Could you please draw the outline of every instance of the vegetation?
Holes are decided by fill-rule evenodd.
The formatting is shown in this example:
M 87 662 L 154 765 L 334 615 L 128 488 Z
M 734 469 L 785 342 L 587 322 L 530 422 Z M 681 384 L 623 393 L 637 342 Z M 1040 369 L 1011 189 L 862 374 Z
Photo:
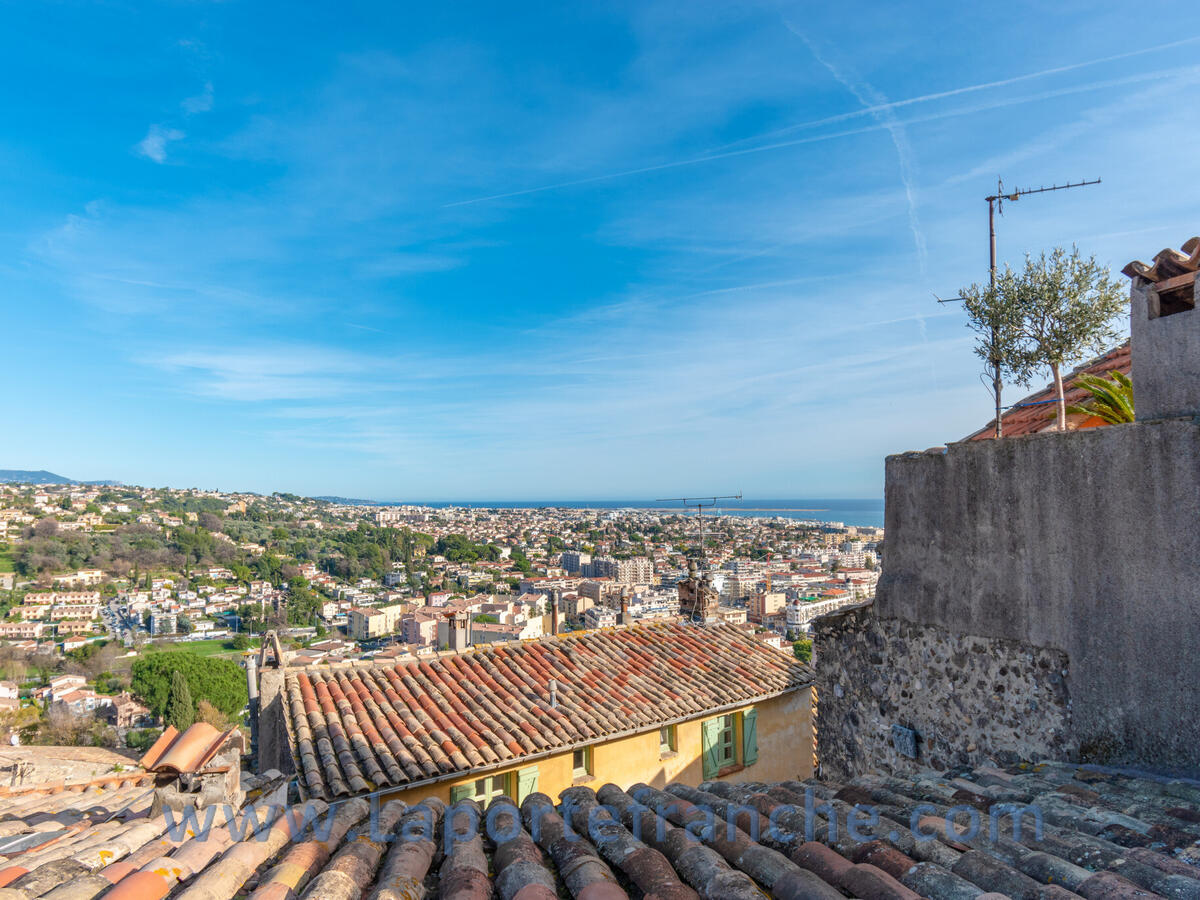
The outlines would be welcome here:
M 192 701 L 206 700 L 228 717 L 240 716 L 248 700 L 244 671 L 235 662 L 217 658 L 207 658 L 182 650 L 150 652 L 134 662 L 132 668 L 131 691 L 157 716 L 165 716 L 174 672 L 179 672 L 185 680 Z
M 1037 257 L 1027 256 L 1023 271 L 1016 272 L 1007 266 L 987 288 L 976 284 L 962 290 L 969 326 L 980 336 L 975 351 L 989 366 L 998 365 L 1001 377 L 1026 385 L 1038 371 L 1050 370 L 1058 397 L 1057 428 L 1066 429 L 1066 408 L 1062 377 L 1062 368 L 1102 351 L 1119 336 L 1114 324 L 1126 309 L 1126 288 L 1092 257 L 1084 259 L 1076 248 L 1058 248 Z
M 171 674 L 170 683 L 167 695 L 164 716 L 164 723 L 182 732 L 191 726 L 195 719 L 195 710 L 187 680 L 182 671 L 176 669 Z
M 1112 371 L 1107 378 L 1082 373 L 1077 380 L 1078 385 L 1090 394 L 1090 399 L 1080 404 L 1074 404 L 1067 407 L 1067 412 L 1099 417 L 1108 424 L 1130 423 L 1134 421 L 1134 398 L 1131 378 L 1120 371 Z
M 812 639 L 801 639 L 794 642 L 792 646 L 794 655 L 800 661 L 806 663 L 810 663 L 812 659 L 813 647 Z
M 144 752 L 152 746 L 161 734 L 161 729 L 132 729 L 126 733 L 126 746 L 131 749 Z

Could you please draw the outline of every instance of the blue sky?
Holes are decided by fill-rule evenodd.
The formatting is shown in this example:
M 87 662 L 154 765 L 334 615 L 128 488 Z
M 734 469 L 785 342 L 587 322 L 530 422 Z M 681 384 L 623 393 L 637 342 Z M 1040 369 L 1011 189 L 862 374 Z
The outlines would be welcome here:
M 884 454 L 956 440 L 987 421 L 989 402 L 960 312 L 933 301 L 986 276 L 986 204 L 999 174 L 1010 187 L 1102 176 L 1103 185 L 1020 201 L 999 221 L 1001 259 L 1072 241 L 1117 269 L 1196 233 L 1200 27 L 1159 4 L 921 4 L 919 10 L 869 4 L 302 4 L 231 2 L 6 4 L 0 42 L 5 118 L 0 133 L 0 334 L 8 377 L 1 465 L 145 484 L 420 499 L 649 498 L 704 491 L 762 496 L 880 496 Z

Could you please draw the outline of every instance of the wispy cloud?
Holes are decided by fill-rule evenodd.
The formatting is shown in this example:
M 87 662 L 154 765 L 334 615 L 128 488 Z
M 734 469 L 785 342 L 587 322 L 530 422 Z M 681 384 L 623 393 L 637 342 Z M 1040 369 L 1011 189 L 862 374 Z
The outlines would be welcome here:
M 161 164 L 166 162 L 168 145 L 172 142 L 181 140 L 186 136 L 181 130 L 160 125 L 151 125 L 145 137 L 137 145 L 137 149 L 140 154 L 156 163 Z
M 912 233 L 920 271 L 924 275 L 927 270 L 927 249 L 918 211 L 917 192 L 914 155 L 904 127 L 898 120 L 886 97 L 866 81 L 852 77 L 822 55 L 807 36 L 785 20 L 785 26 L 805 44 L 815 59 L 866 108 L 871 109 L 871 113 L 888 132 L 895 147 L 899 164 L 900 175 L 906 197 L 910 229 Z
M 756 141 L 769 140 L 800 130 L 816 128 L 912 106 L 1010 86 L 1099 65 L 1110 63 L 1153 53 L 1161 53 L 1168 50 L 1200 42 L 1200 35 L 1172 41 L 1164 42 L 1130 51 L 1001 79 L 939 91 L 927 93 L 920 96 L 893 101 L 884 99 L 859 109 L 798 123 L 781 128 L 759 133 L 730 143 L 719 149 L 738 146 Z
M 905 128 L 914 125 L 973 115 L 986 111 L 1041 102 L 1062 97 L 1106 90 L 1127 85 L 1174 78 L 1193 80 L 1200 72 L 1196 65 L 1160 69 L 1128 76 L 1101 80 L 1014 97 L 1000 98 L 975 104 L 898 120 L 894 126 L 882 123 L 736 149 L 709 153 L 638 167 L 619 170 L 515 190 L 472 197 L 443 203 L 443 208 L 463 207 L 618 180 L 634 176 L 690 167 L 704 164 L 843 139 L 896 127 Z M 870 114 L 864 108 L 855 113 Z
M 214 104 L 214 90 L 212 82 L 206 82 L 201 93 L 184 99 L 181 103 L 181 107 L 187 114 L 196 114 L 211 111 Z

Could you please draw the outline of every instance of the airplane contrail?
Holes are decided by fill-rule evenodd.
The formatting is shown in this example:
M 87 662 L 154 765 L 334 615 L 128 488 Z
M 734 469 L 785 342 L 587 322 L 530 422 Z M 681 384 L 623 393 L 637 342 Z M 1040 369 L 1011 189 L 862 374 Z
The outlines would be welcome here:
M 799 130 L 827 125 L 862 117 L 885 111 L 1010 85 L 1092 66 L 1125 59 L 1193 43 L 1200 42 L 1200 35 L 1109 56 L 1052 68 L 994 81 L 931 93 L 916 97 L 882 103 L 847 112 L 788 126 L 735 141 L 717 148 L 722 150 L 755 140 L 768 139 Z
M 667 170 L 852 136 L 883 130 L 888 126 L 877 124 L 735 150 L 725 151 L 679 160 L 597 175 L 530 188 L 444 203 L 441 208 L 459 207 L 524 196 L 654 172 Z M 1160 79 L 1179 74 L 1200 74 L 1200 66 L 1184 66 L 1056 89 L 1022 97 L 990 102 L 898 121 L 893 126 L 905 126 L 972 114 L 978 112 L 1095 90 Z M 856 111 L 855 115 L 869 111 Z

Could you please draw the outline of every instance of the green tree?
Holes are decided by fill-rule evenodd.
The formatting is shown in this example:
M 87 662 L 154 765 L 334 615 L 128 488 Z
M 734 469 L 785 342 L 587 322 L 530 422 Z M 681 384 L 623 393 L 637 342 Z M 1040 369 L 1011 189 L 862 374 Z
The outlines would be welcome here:
M 1027 256 L 1025 270 L 1011 283 L 1012 293 L 1009 302 L 1018 304 L 1022 313 L 1021 338 L 1016 367 L 1026 383 L 1037 370 L 1050 369 L 1058 400 L 1058 430 L 1066 429 L 1066 408 L 1062 376 L 1062 368 L 1103 351 L 1120 336 L 1114 324 L 1127 310 L 1127 290 L 1125 284 L 1110 277 L 1110 271 L 1098 263 L 1094 256 L 1084 259 L 1076 246 L 1069 253 L 1061 247 L 1037 257 Z
M 962 291 L 970 327 L 982 336 L 975 351 L 990 364 L 998 364 L 1001 374 L 1026 385 L 1039 370 L 1050 370 L 1057 398 L 1057 426 L 1060 431 L 1066 428 L 1066 407 L 1062 376 L 1063 368 L 1104 350 L 1120 335 L 1114 324 L 1126 310 L 1127 292 L 1124 284 L 1110 277 L 1110 272 L 1092 257 L 1084 259 L 1076 246 L 1069 252 L 1061 247 L 1035 257 L 1027 255 L 1024 269 L 1018 273 L 1007 266 L 986 289 L 974 284 Z M 998 398 L 999 382 L 995 386 Z
M 799 660 L 805 663 L 810 663 L 812 659 L 813 644 L 811 639 L 802 639 L 793 642 L 793 652 L 795 657 Z
M 1001 399 L 1004 380 L 1020 380 L 1019 350 L 1022 315 L 1020 307 L 1012 301 L 1011 283 L 1017 278 L 1007 265 L 1003 272 L 997 274 L 993 282 L 986 286 L 975 284 L 960 290 L 967 316 L 968 327 L 977 334 L 974 352 L 982 359 L 991 378 L 996 414 L 995 434 L 998 438 L 1002 434 Z
M 175 672 L 180 672 L 186 680 L 193 703 L 205 699 L 231 718 L 239 715 L 247 702 L 247 690 L 244 672 L 238 664 L 230 660 L 201 656 L 187 649 L 149 652 L 134 661 L 131 668 L 131 691 L 157 716 L 165 716 L 169 689 Z
M 1134 421 L 1134 398 L 1131 378 L 1120 371 L 1111 371 L 1108 378 L 1087 374 L 1081 374 L 1076 383 L 1090 395 L 1089 399 L 1080 404 L 1074 404 L 1067 407 L 1067 412 L 1099 417 L 1109 424 L 1129 423 Z
M 164 715 L 164 721 L 166 725 L 175 727 L 179 731 L 184 731 L 194 723 L 195 715 L 195 710 L 187 680 L 182 671 L 175 670 L 171 675 L 170 685 L 168 690 Z

